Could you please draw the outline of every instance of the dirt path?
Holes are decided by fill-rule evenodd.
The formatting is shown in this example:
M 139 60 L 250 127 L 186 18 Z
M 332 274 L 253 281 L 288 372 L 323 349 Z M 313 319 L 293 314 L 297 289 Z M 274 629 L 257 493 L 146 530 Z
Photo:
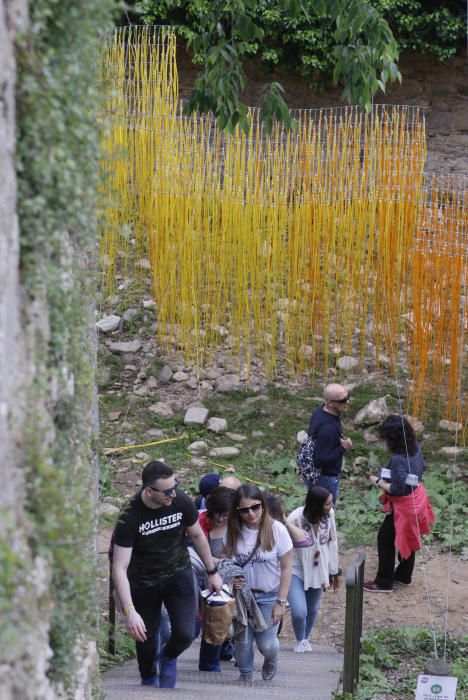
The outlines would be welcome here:
M 448 602 L 447 631 L 457 636 L 468 631 L 468 563 L 455 556 L 452 557 L 450 576 L 447 580 L 449 558 L 447 553 L 440 553 L 435 546 L 424 549 L 424 557 L 418 553 L 412 587 L 396 589 L 390 594 L 364 593 L 363 631 L 378 628 L 412 626 L 430 628 L 431 615 L 437 632 L 443 632 L 445 628 L 447 589 L 448 584 Z M 343 648 L 346 590 L 344 574 L 340 579 L 341 586 L 336 593 L 329 592 L 322 597 L 321 609 L 312 636 L 312 642 L 334 645 L 339 651 Z M 377 566 L 377 557 L 375 548 L 364 548 L 366 555 L 366 579 L 373 579 Z M 340 561 L 344 572 L 347 565 L 356 559 L 359 549 L 350 549 L 343 552 Z M 291 630 L 289 623 L 285 631 Z

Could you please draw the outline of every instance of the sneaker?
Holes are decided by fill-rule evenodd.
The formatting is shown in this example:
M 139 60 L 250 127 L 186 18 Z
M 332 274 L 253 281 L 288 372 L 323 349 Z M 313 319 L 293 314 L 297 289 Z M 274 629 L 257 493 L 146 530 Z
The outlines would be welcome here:
M 262 677 L 264 681 L 269 681 L 273 679 L 276 673 L 277 669 L 278 661 L 278 657 L 276 656 L 271 659 L 265 659 L 262 668 Z
M 393 592 L 393 588 L 383 588 L 379 587 L 377 583 L 374 581 L 368 581 L 363 584 L 363 586 L 364 590 L 370 592 L 375 592 L 388 593 Z
M 396 584 L 398 586 L 407 587 L 412 585 L 412 583 L 410 581 L 409 583 L 401 581 L 397 579 L 394 579 L 394 584 Z
M 238 679 L 238 684 L 242 686 L 249 687 L 253 686 L 254 683 L 253 678 L 253 674 L 241 674 Z
M 160 659 L 160 674 L 159 687 L 164 688 L 174 688 L 176 684 L 177 678 L 177 658 L 170 658 L 166 656 L 162 652 Z
M 141 681 L 141 685 L 145 686 L 149 686 L 158 687 L 158 679 L 157 674 L 149 678 L 143 679 L 142 677 Z
M 297 642 L 294 648 L 294 653 L 304 653 L 312 651 L 309 641 L 307 639 L 303 639 L 303 640 Z

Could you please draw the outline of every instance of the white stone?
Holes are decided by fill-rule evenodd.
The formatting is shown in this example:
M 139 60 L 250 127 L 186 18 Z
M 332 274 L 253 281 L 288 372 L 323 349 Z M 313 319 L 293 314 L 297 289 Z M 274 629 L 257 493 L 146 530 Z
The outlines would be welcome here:
M 455 457 L 464 452 L 464 449 L 460 447 L 454 446 L 448 446 L 441 448 L 440 452 L 446 455 L 453 457 Z
M 148 461 L 150 456 L 147 453 L 143 452 L 137 452 L 135 456 L 138 460 L 143 461 Z
M 199 384 L 197 379 L 195 378 L 197 377 L 192 377 L 188 379 L 186 383 L 186 386 L 191 389 L 194 390 L 198 389 Z
M 184 419 L 184 424 L 191 424 L 204 425 L 207 419 L 210 411 L 206 408 L 201 406 L 197 406 L 195 407 L 190 407 L 186 412 Z
M 214 448 L 210 450 L 209 455 L 213 457 L 232 457 L 236 456 L 240 454 L 240 450 L 238 448 L 231 446 L 226 447 L 222 447 Z
M 125 322 L 129 322 L 132 321 L 139 312 L 139 310 L 134 308 L 129 308 L 123 313 L 122 317 Z
M 227 429 L 227 422 L 224 418 L 214 417 L 210 417 L 207 423 L 207 429 L 213 432 L 218 433 L 224 433 Z
M 214 380 L 220 377 L 223 373 L 224 372 L 220 369 L 214 368 L 207 368 L 204 373 L 204 377 L 209 380 Z
M 337 363 L 337 367 L 342 370 L 347 371 L 351 370 L 358 366 L 359 360 L 353 357 L 349 356 L 343 356 L 338 359 Z
M 120 353 L 124 354 L 128 353 L 130 354 L 138 352 L 141 348 L 141 342 L 137 339 L 132 341 L 111 343 L 109 346 L 110 351 L 116 353 Z
M 158 382 L 156 378 L 154 377 L 149 377 L 147 381 L 147 386 L 151 389 L 156 389 L 158 386 Z
M 155 415 L 162 417 L 169 417 L 175 414 L 174 413 L 172 407 L 167 403 L 161 402 L 152 405 L 148 407 L 148 410 Z
M 148 300 L 143 300 L 142 304 L 143 306 L 143 308 L 147 309 L 155 307 L 155 303 L 154 300 L 150 299 Z
M 119 513 L 119 508 L 109 503 L 101 503 L 99 507 L 99 512 L 101 516 L 117 516 Z
M 237 442 L 241 443 L 247 441 L 247 437 L 241 434 L 227 432 L 226 431 L 225 436 L 229 438 L 235 442 Z
M 443 419 L 439 421 L 439 427 L 444 430 L 446 430 L 452 432 L 461 431 L 462 429 L 462 424 L 458 422 L 455 422 Z
M 98 330 L 104 333 L 112 332 L 119 328 L 121 318 L 116 315 L 108 315 L 110 316 L 105 316 L 98 321 L 95 325 Z
M 195 467 L 196 468 L 200 468 L 204 469 L 206 466 L 206 462 L 204 459 L 200 458 L 193 457 L 190 461 L 191 466 Z
M 253 438 L 262 437 L 266 434 L 262 431 L 258 430 L 254 430 L 254 432 L 253 430 L 251 434 Z
M 170 381 L 173 375 L 173 371 L 172 370 L 168 365 L 164 365 L 161 369 L 158 374 L 158 380 L 162 383 L 166 383 Z
M 354 419 L 355 424 L 359 424 L 370 425 L 378 423 L 385 418 L 390 413 L 386 401 L 386 397 L 381 397 L 370 402 L 365 406 L 359 410 Z
M 227 374 L 219 377 L 215 382 L 215 390 L 222 393 L 226 392 L 230 392 L 240 388 L 241 385 L 240 378 L 237 374 Z
M 191 443 L 188 447 L 188 451 L 192 453 L 193 454 L 206 454 L 208 447 L 207 443 L 201 440 Z
M 183 382 L 188 380 L 190 376 L 186 373 L 182 371 L 178 371 L 174 373 L 173 377 L 172 377 L 175 382 Z
M 298 432 L 296 436 L 296 440 L 300 445 L 304 444 L 307 440 L 308 438 L 308 434 L 306 431 L 302 430 Z
M 406 417 L 416 434 L 422 434 L 424 431 L 425 426 L 424 425 L 417 417 L 407 415 Z

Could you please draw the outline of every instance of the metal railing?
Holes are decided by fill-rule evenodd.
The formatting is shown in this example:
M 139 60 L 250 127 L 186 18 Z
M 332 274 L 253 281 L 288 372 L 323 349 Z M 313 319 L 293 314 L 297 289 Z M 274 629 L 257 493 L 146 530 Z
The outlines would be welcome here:
M 359 678 L 359 673 L 362 627 L 363 603 L 363 592 L 365 553 L 361 552 L 355 562 L 346 568 L 346 604 L 343 679 L 343 692 L 353 693 Z

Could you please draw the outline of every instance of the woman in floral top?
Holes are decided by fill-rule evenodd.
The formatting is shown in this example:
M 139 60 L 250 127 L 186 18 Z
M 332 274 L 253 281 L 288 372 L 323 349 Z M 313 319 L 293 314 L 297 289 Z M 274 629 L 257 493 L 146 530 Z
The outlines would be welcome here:
M 294 649 L 295 653 L 303 653 L 312 650 L 308 640 L 318 613 L 322 591 L 329 587 L 330 581 L 335 591 L 338 584 L 338 556 L 337 539 L 332 497 L 329 491 L 319 486 L 311 486 L 306 497 L 305 505 L 294 510 L 285 522 L 294 544 L 293 556 L 292 579 L 288 597 L 292 616 L 292 623 L 297 642 Z

